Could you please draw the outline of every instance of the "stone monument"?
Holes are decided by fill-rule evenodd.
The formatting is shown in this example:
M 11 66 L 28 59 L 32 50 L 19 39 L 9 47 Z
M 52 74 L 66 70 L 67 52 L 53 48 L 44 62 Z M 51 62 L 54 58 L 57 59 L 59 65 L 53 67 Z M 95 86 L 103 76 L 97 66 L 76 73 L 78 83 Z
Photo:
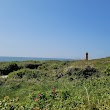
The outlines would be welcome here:
M 88 62 L 88 52 L 86 52 L 86 59 Z

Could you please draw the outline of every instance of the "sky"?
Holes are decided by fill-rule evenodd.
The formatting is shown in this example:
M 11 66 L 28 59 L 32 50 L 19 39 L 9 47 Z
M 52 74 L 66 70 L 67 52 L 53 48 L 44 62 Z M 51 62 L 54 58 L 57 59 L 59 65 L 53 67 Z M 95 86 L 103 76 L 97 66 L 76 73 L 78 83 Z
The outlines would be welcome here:
M 65 58 L 80 59 L 84 59 L 85 57 L 85 53 L 88 52 L 89 54 L 89 58 L 91 59 L 102 58 L 110 56 L 110 0 L 0 0 L 0 56 L 6 56 L 29 57 L 52 58 Z

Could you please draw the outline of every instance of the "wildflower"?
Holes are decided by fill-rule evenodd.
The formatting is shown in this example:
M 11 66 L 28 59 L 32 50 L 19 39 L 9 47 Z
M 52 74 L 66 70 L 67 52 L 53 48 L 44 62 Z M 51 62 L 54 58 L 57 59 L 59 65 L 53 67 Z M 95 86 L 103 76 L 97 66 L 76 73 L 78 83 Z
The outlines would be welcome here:
M 35 98 L 34 100 L 35 102 L 38 101 L 38 98 Z
M 43 96 L 41 95 L 43 94 L 38 94 L 39 97 Z

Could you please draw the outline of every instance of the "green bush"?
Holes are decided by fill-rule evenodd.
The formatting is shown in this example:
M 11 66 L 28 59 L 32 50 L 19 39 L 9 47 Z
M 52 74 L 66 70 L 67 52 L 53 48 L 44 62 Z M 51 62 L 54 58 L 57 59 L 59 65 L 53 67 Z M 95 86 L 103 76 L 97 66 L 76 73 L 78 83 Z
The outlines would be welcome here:
M 7 63 L 0 66 L 0 71 L 1 75 L 7 75 L 11 72 L 16 71 L 19 69 L 20 69 L 16 63 L 12 62 L 13 63 Z
M 81 68 L 69 68 L 66 73 L 66 74 L 70 76 L 73 75 L 79 75 L 80 71 L 81 73 Z
M 59 65 L 58 64 L 54 64 L 50 67 L 53 69 L 58 69 L 59 67 Z
M 1 102 L 0 100 L 0 109 L 3 110 L 24 110 L 25 108 L 24 107 L 20 105 L 19 100 L 19 98 L 11 99 L 7 96 L 5 97 L 4 98 Z
M 22 70 L 15 71 L 9 74 L 9 78 L 23 78 L 24 77 L 28 79 L 32 78 L 36 78 L 40 75 L 40 71 L 36 70 L 26 69 L 20 69 Z
M 37 69 L 40 65 L 41 67 L 41 64 L 31 63 L 27 64 L 25 64 L 24 67 L 26 68 L 33 69 Z
M 87 78 L 93 75 L 97 72 L 96 68 L 90 67 L 92 66 L 86 66 L 88 67 L 84 68 L 84 71 L 83 69 L 81 74 L 86 78 Z
M 83 68 L 69 68 L 66 73 L 66 74 L 70 76 L 73 75 L 74 76 L 87 78 L 93 75 L 97 72 L 99 71 L 95 70 L 97 69 L 90 66 L 88 66 L 82 69 Z
M 0 86 L 4 84 L 6 80 L 5 78 L 0 78 Z
M 109 77 L 110 75 L 110 65 L 108 65 L 105 71 L 105 72 Z

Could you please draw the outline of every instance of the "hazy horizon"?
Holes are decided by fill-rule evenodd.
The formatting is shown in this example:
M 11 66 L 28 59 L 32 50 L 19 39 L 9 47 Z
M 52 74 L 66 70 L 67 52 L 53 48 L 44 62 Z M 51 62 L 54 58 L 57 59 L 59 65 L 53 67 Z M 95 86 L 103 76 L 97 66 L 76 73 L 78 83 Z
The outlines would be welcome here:
M 72 0 L 68 0 L 70 1 L 64 0 L 45 0 L 47 1 L 41 0 L 1 0 L 0 3 L 0 56 L 19 57 L 25 57 L 48 58 L 59 58 L 80 59 L 84 59 L 85 57 L 85 53 L 88 52 L 89 54 L 89 59 L 105 58 L 106 57 L 110 56 L 109 42 L 110 40 L 110 5 L 109 7 L 110 1 L 108 0 L 94 0 L 90 1 L 86 0 L 76 0 L 78 1 Z
M 64 57 L 66 58 L 60 57 L 55 58 L 57 57 L 49 57 L 51 58 L 47 57 L 32 57 L 20 56 L 0 56 L 0 59 L 2 57 L 6 58 L 4 57 L 8 58 L 6 57 L 15 58 L 32 58 L 45 59 L 72 59 L 70 60 L 74 59 L 72 60 L 77 59 L 81 60 L 79 59 L 81 58 L 68 58 Z

